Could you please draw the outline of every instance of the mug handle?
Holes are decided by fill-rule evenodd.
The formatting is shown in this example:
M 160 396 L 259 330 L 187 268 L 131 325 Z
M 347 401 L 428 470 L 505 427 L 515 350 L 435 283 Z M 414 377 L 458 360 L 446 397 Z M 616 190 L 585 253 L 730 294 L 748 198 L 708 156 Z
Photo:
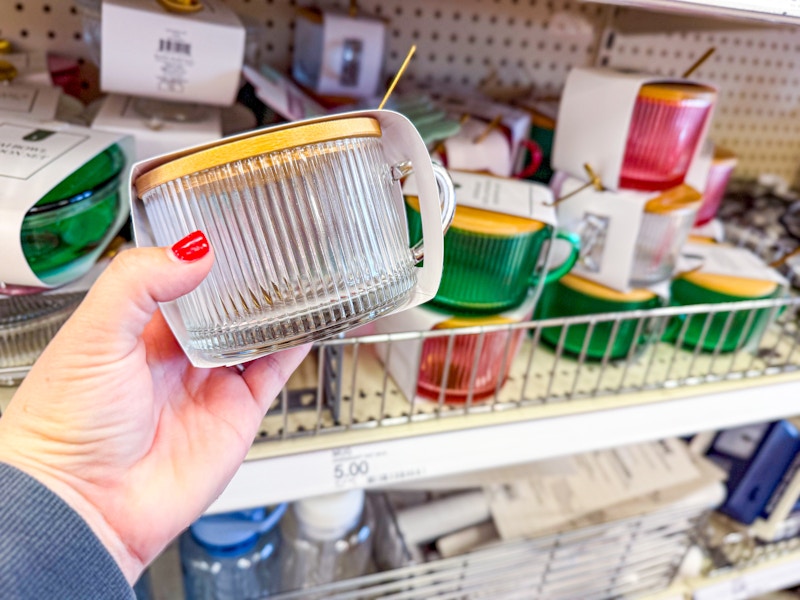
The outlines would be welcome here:
M 451 177 L 445 168 L 434 162 L 431 165 L 433 169 L 433 173 L 437 183 L 441 216 L 442 234 L 444 235 L 449 228 L 454 218 L 456 206 L 455 197 L 455 190 Z M 410 162 L 406 161 L 398 164 L 392 167 L 392 175 L 395 180 L 399 180 L 413 172 L 413 167 Z M 414 259 L 417 264 L 423 260 L 424 256 L 424 236 L 412 249 Z
M 542 163 L 544 158 L 544 154 L 539 145 L 535 142 L 531 140 L 522 140 L 521 145 L 525 147 L 530 154 L 530 162 L 520 171 L 511 176 L 515 178 L 526 179 L 532 177 L 538 170 Z
M 557 231 L 554 239 L 560 239 L 566 241 L 570 246 L 570 254 L 566 260 L 557 267 L 547 272 L 543 283 L 547 284 L 559 279 L 568 273 L 576 263 L 580 256 L 580 236 L 571 232 Z M 541 277 L 541 273 L 535 273 L 532 278 L 531 285 L 536 285 Z

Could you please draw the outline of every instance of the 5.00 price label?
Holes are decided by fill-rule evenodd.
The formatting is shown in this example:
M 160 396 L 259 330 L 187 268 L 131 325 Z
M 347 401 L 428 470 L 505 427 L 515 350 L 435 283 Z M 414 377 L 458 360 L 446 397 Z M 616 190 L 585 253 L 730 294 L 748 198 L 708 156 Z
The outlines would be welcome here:
M 334 487 L 338 489 L 344 489 L 377 486 L 422 477 L 426 471 L 423 466 L 410 464 L 408 460 L 399 453 L 391 453 L 385 449 L 361 448 L 357 447 L 341 447 L 331 451 L 332 474 Z
M 341 462 L 334 464 L 334 476 L 337 481 L 346 478 L 354 478 L 362 475 L 366 476 L 369 472 L 369 462 L 366 460 L 355 460 L 351 461 Z

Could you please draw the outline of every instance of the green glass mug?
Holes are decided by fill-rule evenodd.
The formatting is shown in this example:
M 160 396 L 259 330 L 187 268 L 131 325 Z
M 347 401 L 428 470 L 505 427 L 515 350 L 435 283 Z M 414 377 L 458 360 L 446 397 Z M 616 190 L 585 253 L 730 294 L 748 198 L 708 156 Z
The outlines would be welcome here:
M 678 316 L 671 320 L 663 337 L 666 342 L 681 343 L 685 348 L 696 349 L 699 345 L 702 351 L 728 353 L 742 349 L 762 332 L 777 313 L 776 309 L 764 308 L 755 310 L 751 317 L 753 310 L 721 311 L 710 317 L 705 313 Z M 712 304 L 776 298 L 780 293 L 781 287 L 777 282 L 697 272 L 691 272 L 676 278 L 671 285 L 671 304 L 678 305 Z M 731 322 L 726 327 L 729 317 Z
M 531 286 L 537 284 L 542 276 L 539 265 L 546 243 L 553 235 L 552 226 L 536 220 L 464 206 L 457 206 L 452 224 L 444 238 L 444 267 L 439 289 L 431 304 L 461 314 L 495 314 L 520 305 L 524 301 Z M 566 260 L 544 274 L 545 283 L 556 281 L 568 273 L 579 257 L 579 235 L 556 231 L 555 237 L 569 244 L 569 254 Z M 406 207 L 411 243 L 421 238 L 421 226 L 418 200 L 412 196 L 406 196 Z
M 569 274 L 559 281 L 546 285 L 537 309 L 536 319 L 543 319 L 659 308 L 663 302 L 658 295 L 647 289 L 636 289 L 625 294 L 582 278 Z M 644 344 L 647 340 L 647 326 L 638 324 L 640 319 L 625 319 L 620 321 L 612 344 L 614 321 L 603 321 L 595 323 L 588 344 L 586 340 L 589 329 L 589 323 L 570 325 L 564 338 L 563 352 L 579 357 L 585 346 L 585 358 L 600 360 L 607 355 L 611 359 L 619 359 L 628 356 L 632 347 Z M 540 336 L 543 342 L 553 347 L 557 346 L 562 335 L 563 326 L 542 328 Z

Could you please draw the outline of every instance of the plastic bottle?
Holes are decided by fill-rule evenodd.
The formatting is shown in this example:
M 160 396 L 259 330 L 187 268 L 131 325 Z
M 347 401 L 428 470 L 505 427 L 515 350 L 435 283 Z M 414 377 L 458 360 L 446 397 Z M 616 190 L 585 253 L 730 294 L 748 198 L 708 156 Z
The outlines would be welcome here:
M 282 590 L 294 590 L 312 587 L 364 575 L 369 568 L 375 527 L 373 510 L 362 489 L 306 499 L 293 503 L 280 525 L 284 545 L 282 551 Z
M 186 600 L 246 600 L 262 598 L 278 591 L 280 587 L 280 562 L 278 554 L 281 542 L 278 524 L 286 511 L 287 504 L 279 504 L 271 510 L 264 508 L 203 517 L 190 526 L 181 536 L 179 544 Z

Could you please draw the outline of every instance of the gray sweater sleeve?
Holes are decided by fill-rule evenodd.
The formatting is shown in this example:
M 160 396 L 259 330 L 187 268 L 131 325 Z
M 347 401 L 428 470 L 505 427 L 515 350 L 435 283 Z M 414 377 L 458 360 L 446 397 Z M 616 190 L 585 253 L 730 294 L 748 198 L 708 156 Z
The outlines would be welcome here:
M 58 598 L 87 600 L 98 599 L 134 599 L 134 594 L 116 563 L 82 518 L 57 495 L 28 475 L 8 465 L 0 463 L 0 599 L 9 600 Z

